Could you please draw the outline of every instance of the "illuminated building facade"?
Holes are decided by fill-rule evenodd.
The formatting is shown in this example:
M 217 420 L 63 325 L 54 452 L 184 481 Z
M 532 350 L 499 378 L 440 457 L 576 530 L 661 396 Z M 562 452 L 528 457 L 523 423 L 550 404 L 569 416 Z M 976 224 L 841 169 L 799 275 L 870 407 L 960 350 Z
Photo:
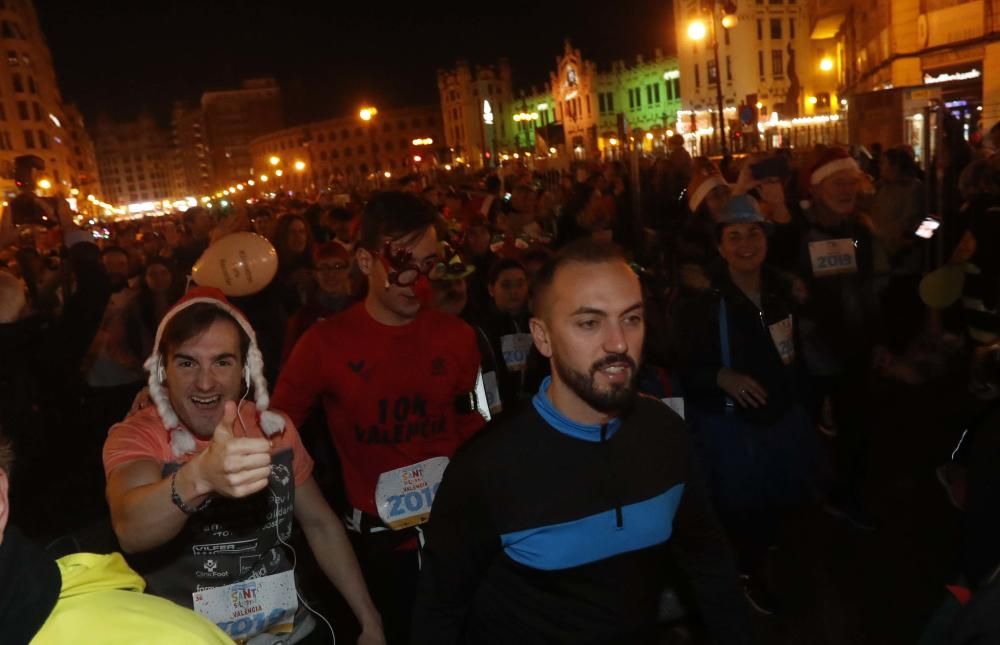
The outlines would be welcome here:
M 173 149 L 169 132 L 159 127 L 151 115 L 143 113 L 135 121 L 114 123 L 106 119 L 99 120 L 95 128 L 95 145 L 101 180 L 108 203 L 120 206 L 139 203 L 156 202 L 177 198 L 176 192 L 177 180 L 174 174 Z
M 48 192 L 70 196 L 73 190 L 98 190 L 99 186 L 93 168 L 93 157 L 88 136 L 82 125 L 82 118 L 76 110 L 63 104 L 50 52 L 45 42 L 33 4 L 28 0 L 0 3 L 0 119 L 0 187 L 7 194 L 17 191 L 13 179 L 13 159 L 26 153 L 36 155 L 45 161 L 44 178 L 49 180 L 52 187 Z
M 239 89 L 205 92 L 201 100 L 205 130 L 205 138 L 209 152 L 209 167 L 212 173 L 212 183 L 216 190 L 243 180 L 251 174 L 250 141 L 259 136 L 282 129 L 285 125 L 281 91 L 275 79 L 245 80 Z
M 509 64 L 505 59 L 501 59 L 496 66 L 477 66 L 473 68 L 465 61 L 459 61 L 454 69 L 438 71 L 437 77 L 443 121 L 445 141 L 452 152 L 454 162 L 478 168 L 495 165 L 497 151 L 505 147 L 508 141 L 508 135 L 512 135 L 510 106 L 512 101 L 511 76 Z
M 212 175 L 209 163 L 209 152 L 205 136 L 204 115 L 200 107 L 187 105 L 182 102 L 175 102 L 171 115 L 171 128 L 174 177 L 176 181 L 174 196 L 206 195 L 212 191 Z
M 875 3 L 846 0 L 827 1 L 811 0 L 809 5 L 813 14 L 812 34 L 814 39 L 822 37 L 837 54 L 837 80 L 849 108 L 852 140 L 867 144 L 878 141 L 884 145 L 910 144 L 921 158 L 942 115 L 934 110 L 940 105 L 968 139 L 978 131 L 988 131 L 1000 117 L 1000 0 L 889 0 Z
M 355 114 L 282 129 L 253 139 L 250 146 L 253 173 L 240 178 L 241 182 L 248 179 L 295 190 L 324 189 L 335 183 L 358 184 L 378 174 L 379 181 L 446 163 L 449 151 L 445 145 L 440 108 L 436 106 L 379 109 L 370 121 L 364 122 Z
M 840 116 L 840 98 L 837 93 L 836 53 L 829 43 L 811 38 L 809 5 L 799 0 L 739 0 L 726 10 L 723 2 L 713 2 L 714 11 L 703 11 L 703 3 L 696 0 L 673 0 L 683 109 L 678 118 L 677 130 L 685 136 L 692 151 L 703 154 L 720 152 L 718 135 L 718 87 L 721 82 L 727 148 L 739 152 L 764 147 L 846 141 L 846 122 Z M 718 44 L 718 63 L 712 45 L 714 36 Z

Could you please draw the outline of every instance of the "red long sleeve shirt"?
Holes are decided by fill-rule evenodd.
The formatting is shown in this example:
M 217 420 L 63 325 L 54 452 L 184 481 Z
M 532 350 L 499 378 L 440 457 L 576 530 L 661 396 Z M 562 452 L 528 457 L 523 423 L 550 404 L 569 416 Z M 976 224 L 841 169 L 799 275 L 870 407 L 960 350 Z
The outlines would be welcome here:
M 301 337 L 279 377 L 270 407 L 285 413 L 300 427 L 315 402 L 322 400 L 331 437 L 341 459 L 347 495 L 354 507 L 372 515 L 377 515 L 374 496 L 379 474 L 435 457 L 451 457 L 460 444 L 485 425 L 477 413 L 459 413 L 455 405 L 456 396 L 473 391 L 480 360 L 473 330 L 459 318 L 425 307 L 409 325 L 388 326 L 373 320 L 362 302 L 341 313 L 315 324 Z

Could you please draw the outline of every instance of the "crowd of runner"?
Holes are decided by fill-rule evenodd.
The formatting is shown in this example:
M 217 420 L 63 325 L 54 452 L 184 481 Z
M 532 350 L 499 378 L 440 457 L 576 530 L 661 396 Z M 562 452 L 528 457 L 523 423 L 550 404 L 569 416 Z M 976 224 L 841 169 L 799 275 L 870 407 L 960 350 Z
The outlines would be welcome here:
M 413 175 L 380 187 L 260 195 L 237 204 L 80 228 L 62 203 L 51 214 L 56 227 L 15 227 L 10 215 L 0 221 L 0 492 L 11 501 L 0 506 L 0 576 L 39 571 L 36 597 L 0 595 L 1 642 L 60 642 L 58 632 L 103 619 L 99 609 L 62 610 L 69 566 L 139 573 L 132 585 L 206 616 L 231 638 L 266 644 L 290 632 L 324 642 L 331 612 L 338 638 L 365 643 L 654 642 L 678 622 L 718 643 L 750 643 L 750 615 L 781 617 L 781 593 L 768 569 L 785 515 L 805 507 L 819 507 L 859 532 L 879 529 L 864 493 L 871 457 L 872 381 L 885 378 L 913 386 L 945 378 L 968 383 L 968 401 L 950 429 L 956 450 L 941 456 L 937 476 L 965 520 L 954 582 L 966 590 L 928 622 L 927 644 L 984 633 L 1000 587 L 1000 344 L 1000 133 L 983 149 L 951 140 L 948 158 L 926 174 L 910 149 L 819 146 L 716 161 L 691 155 L 676 141 L 662 158 L 578 163 L 560 172 L 507 166 L 496 172 Z M 258 292 L 238 297 L 191 281 L 192 267 L 214 243 L 243 230 L 265 236 L 276 252 L 277 274 Z M 204 634 L 183 642 L 216 642 L 209 626 L 150 607 L 149 618 Z M 123 552 L 127 563 L 67 563 L 76 551 Z M 13 529 L 18 524 L 31 539 L 51 541 L 45 553 Z M 5 621 L 32 606 L 17 632 Z M 325 597 L 323 577 L 339 591 L 337 601 Z M 254 599 L 230 607 L 250 585 Z M 140 622 L 133 629 L 173 631 Z

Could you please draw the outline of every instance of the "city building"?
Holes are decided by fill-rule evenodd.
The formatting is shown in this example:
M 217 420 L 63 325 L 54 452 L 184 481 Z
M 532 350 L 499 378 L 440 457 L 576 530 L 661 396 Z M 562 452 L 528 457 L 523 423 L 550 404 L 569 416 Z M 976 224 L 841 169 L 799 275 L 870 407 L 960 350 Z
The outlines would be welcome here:
M 213 190 L 217 190 L 243 180 L 251 174 L 250 142 L 256 137 L 282 129 L 285 125 L 281 91 L 274 79 L 251 79 L 243 82 L 239 89 L 206 92 L 202 95 L 201 104 L 204 122 L 204 136 L 209 150 L 209 160 L 207 165 L 211 172 Z
M 766 147 L 847 141 L 846 122 L 840 113 L 841 105 L 837 90 L 836 51 L 826 39 L 812 39 L 810 4 L 794 0 L 741 0 L 735 3 L 710 2 L 710 11 L 704 10 L 705 3 L 688 0 L 674 0 L 675 27 L 683 108 L 678 117 L 677 129 L 696 153 L 721 153 L 718 112 L 720 88 L 727 149 L 744 152 L 759 146 Z
M 82 198 L 89 195 L 98 196 L 104 195 L 101 185 L 97 159 L 94 144 L 87 130 L 83 116 L 74 104 L 68 104 L 64 106 L 65 119 L 62 124 L 66 132 L 65 140 L 70 156 L 69 165 L 75 179 L 75 185 L 70 190 L 69 199 L 80 197 L 76 202 L 81 206 L 85 203 Z M 78 191 L 76 195 L 72 192 L 74 188 Z
M 154 206 L 144 207 L 139 205 L 178 199 L 181 195 L 176 194 L 177 180 L 174 175 L 173 148 L 169 131 L 160 127 L 149 113 L 143 113 L 134 121 L 114 123 L 105 118 L 99 118 L 94 130 L 95 145 L 101 181 L 107 202 L 120 207 L 128 206 L 131 213 L 154 210 Z
M 515 154 L 529 156 L 566 155 L 577 158 L 618 158 L 623 150 L 622 137 L 635 138 L 648 152 L 663 147 L 666 134 L 674 125 L 681 102 L 676 58 L 665 57 L 659 49 L 651 60 L 638 55 L 634 66 L 617 60 L 605 71 L 587 59 L 566 40 L 545 88 L 522 89 L 506 102 L 491 104 L 489 112 L 481 108 L 479 101 L 484 92 L 502 95 L 508 90 L 498 91 L 492 81 L 498 77 L 509 83 L 510 73 L 504 62 L 497 68 L 476 68 L 475 73 L 461 61 L 453 72 L 440 72 L 438 77 L 448 145 L 456 150 L 457 161 L 478 167 L 479 151 L 500 152 L 502 158 Z M 470 149 L 474 153 L 464 160 L 462 153 Z
M 495 165 L 497 152 L 508 145 L 508 135 L 514 133 L 511 125 L 509 107 L 513 99 L 510 68 L 506 59 L 500 59 L 497 65 L 471 67 L 467 61 L 459 61 L 454 69 L 438 71 L 437 77 L 446 144 L 453 152 L 452 161 L 478 168 Z
M 812 38 L 835 53 L 836 78 L 849 115 L 852 141 L 867 144 L 877 142 L 888 146 L 904 144 L 912 146 L 919 160 L 924 156 L 946 116 L 967 139 L 1000 121 L 1000 4 L 995 0 L 896 0 L 874 3 L 852 0 L 810 1 Z
M 7 195 L 16 191 L 13 176 L 14 157 L 26 154 L 38 155 L 47 164 L 38 183 L 51 187 L 40 189 L 41 193 L 62 194 L 70 198 L 74 189 L 78 191 L 100 189 L 93 171 L 93 158 L 88 137 L 82 126 L 82 118 L 76 110 L 63 104 L 50 52 L 45 42 L 33 4 L 27 0 L 20 2 L 5 2 L 0 10 L 0 58 L 3 62 L 0 66 L 0 187 Z
M 358 113 L 283 129 L 258 137 L 251 142 L 250 148 L 252 171 L 235 181 L 233 185 L 251 180 L 294 190 L 324 189 L 334 183 L 357 184 L 377 176 L 379 181 L 449 163 L 450 152 L 446 146 L 440 109 L 436 106 L 384 109 L 368 108 L 369 120 L 363 120 Z
M 173 154 L 174 174 L 177 183 L 175 195 L 206 195 L 211 193 L 213 188 L 208 147 L 205 140 L 204 116 L 200 107 L 188 105 L 179 101 L 173 105 L 171 117 L 171 127 Z

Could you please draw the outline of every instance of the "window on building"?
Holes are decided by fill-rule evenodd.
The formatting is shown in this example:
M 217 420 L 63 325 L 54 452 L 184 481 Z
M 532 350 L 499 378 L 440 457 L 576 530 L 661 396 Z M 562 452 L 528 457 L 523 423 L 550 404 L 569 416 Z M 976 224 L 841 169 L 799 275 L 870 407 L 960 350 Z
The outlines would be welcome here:
M 23 133 L 26 148 L 31 149 L 35 149 L 35 141 L 34 132 L 31 130 L 24 130 Z
M 641 108 L 642 104 L 641 99 L 641 88 L 637 87 L 636 89 L 635 87 L 635 98 L 636 108 Z
M 17 101 L 19 119 L 25 121 L 30 119 L 29 109 L 26 101 Z
M 783 4 L 783 0 L 769 0 L 769 4 L 774 5 L 779 5 Z
M 319 133 L 317 136 L 317 141 L 320 142 L 320 143 L 325 142 L 325 137 L 324 133 Z
M 608 112 L 615 112 L 614 97 L 614 93 L 608 91 L 607 96 L 607 100 Z M 548 123 L 548 112 L 543 112 L 543 125 Z
M 330 156 L 333 159 L 339 159 L 340 155 L 338 149 L 337 151 L 336 149 L 331 151 Z
M 603 92 L 599 92 L 598 95 L 599 108 L 599 112 L 603 114 L 607 111 L 606 106 L 605 94 Z
M 730 36 L 729 29 L 725 28 L 723 28 L 724 36 L 724 43 L 726 46 L 730 45 Z
M 659 83 L 653 84 L 654 94 L 655 103 L 659 104 L 661 100 L 660 86 Z
M 673 89 L 671 81 L 667 79 L 666 84 L 666 97 L 668 101 L 672 101 L 674 98 L 673 93 Z
M 700 80 L 700 71 L 699 66 L 696 62 L 694 66 L 694 71 L 695 87 L 700 88 L 701 81 Z
M 634 109 L 635 105 L 634 104 L 634 96 L 633 89 L 630 88 L 628 91 L 629 101 L 629 110 Z
M 400 130 L 405 130 L 407 126 L 405 120 L 401 119 L 398 121 L 397 128 Z
M 717 68 L 716 61 L 712 60 L 709 60 L 706 65 L 707 69 L 708 85 L 715 85 L 718 81 L 718 72 Z
M 772 73 L 775 78 L 784 78 L 783 51 L 780 49 L 772 49 Z
M 794 40 L 796 38 L 795 23 L 795 18 L 789 18 L 789 38 Z
M 391 141 L 389 141 L 385 143 L 385 149 L 386 151 L 390 151 L 394 150 L 394 143 Z
M 28 81 L 29 90 L 31 94 L 37 94 L 38 92 L 36 83 L 33 77 L 29 76 Z
M 648 85 L 646 86 L 647 100 L 647 104 L 652 104 L 653 102 L 653 94 L 652 85 Z
M 727 81 L 732 81 L 731 57 L 727 54 L 725 58 L 726 64 L 726 73 Z
M 764 55 L 763 51 L 758 51 L 758 59 L 759 75 L 762 80 L 765 76 L 765 70 Z
M 352 148 L 348 147 L 344 149 L 344 153 L 343 153 L 345 157 L 349 157 L 353 155 Z
M 770 36 L 772 40 L 778 40 L 782 39 L 782 20 L 778 18 L 774 18 L 770 20 Z
M 24 93 L 24 87 L 23 80 L 20 74 L 12 74 L 12 79 L 14 91 L 18 93 Z
M 45 131 L 39 130 L 38 132 L 38 136 L 40 144 L 43 149 L 49 149 L 49 141 L 47 133 Z
M 756 19 L 757 39 L 759 40 L 763 40 L 763 19 Z
M 33 112 L 35 121 L 39 122 L 43 120 L 41 108 L 37 102 L 33 102 Z
M 675 78 L 670 81 L 673 87 L 673 96 L 674 100 L 678 100 L 681 98 L 680 87 L 680 82 L 679 78 Z

